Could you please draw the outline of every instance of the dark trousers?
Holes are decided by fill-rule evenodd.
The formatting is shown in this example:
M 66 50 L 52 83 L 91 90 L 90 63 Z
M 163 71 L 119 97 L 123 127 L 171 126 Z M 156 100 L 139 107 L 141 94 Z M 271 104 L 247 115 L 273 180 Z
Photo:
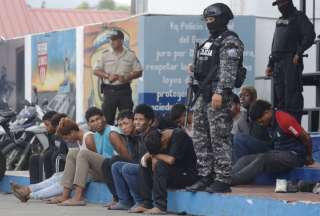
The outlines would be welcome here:
M 303 89 L 302 76 L 303 66 L 302 62 L 297 65 L 293 65 L 293 55 L 286 55 L 279 57 L 276 61 L 274 65 L 273 71 L 275 104 L 274 104 L 277 108 L 288 112 L 295 116 L 298 121 L 301 122 L 302 115 L 303 111 L 304 101 L 302 93 Z
M 262 153 L 266 152 L 272 149 L 271 143 L 257 139 L 256 138 L 246 134 L 238 134 L 233 137 L 232 157 L 232 161 L 234 165 L 241 157 L 248 155 Z
M 186 173 L 180 170 L 175 166 L 171 166 L 162 161 L 158 161 L 158 162 L 153 173 L 151 166 L 147 168 L 141 168 L 141 180 L 140 187 L 141 195 L 144 201 L 144 206 L 148 206 L 152 205 L 152 194 L 154 201 L 154 206 L 162 210 L 162 211 L 166 211 L 167 207 L 167 188 L 177 189 L 181 189 L 191 185 L 198 180 L 198 176 L 195 174 Z
M 123 110 L 132 110 L 133 106 L 132 96 L 132 92 L 129 84 L 125 85 L 123 85 L 115 87 L 109 86 L 104 85 L 104 98 L 102 106 L 102 109 L 105 116 L 108 124 L 112 125 L 114 124 L 115 116 L 117 109 L 120 111 Z
M 51 177 L 55 172 L 55 167 L 53 162 L 53 158 L 55 150 L 55 147 L 53 146 L 49 146 L 49 147 L 43 154 L 43 161 L 44 165 L 45 179 L 47 179 Z
M 270 173 L 273 172 L 275 173 L 288 171 L 293 168 L 303 166 L 305 161 L 294 152 L 290 151 L 278 151 L 274 150 L 266 153 L 257 154 L 249 155 L 243 157 L 239 159 L 233 167 L 232 172 L 232 184 L 234 185 L 247 184 L 251 183 L 254 179 L 256 177 L 264 172 Z
M 118 201 L 118 196 L 116 192 L 116 190 L 113 179 L 111 168 L 113 164 L 119 161 L 127 162 L 131 162 L 130 161 L 119 156 L 115 156 L 111 158 L 106 158 L 103 162 L 103 163 L 101 167 L 103 175 L 104 181 L 108 187 L 109 190 L 112 195 L 114 200 L 117 201 Z

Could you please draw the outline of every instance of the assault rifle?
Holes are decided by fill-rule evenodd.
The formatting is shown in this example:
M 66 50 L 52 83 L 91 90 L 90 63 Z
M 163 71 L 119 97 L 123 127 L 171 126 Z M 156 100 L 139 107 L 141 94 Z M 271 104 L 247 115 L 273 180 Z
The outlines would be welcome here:
M 194 78 L 194 74 L 198 68 L 197 65 L 197 57 L 199 48 L 199 44 L 200 43 L 196 42 L 194 48 L 193 58 L 192 63 L 192 72 L 189 76 L 187 84 L 188 84 L 187 91 L 186 102 L 185 100 L 186 111 L 184 125 L 185 129 L 186 128 L 188 124 L 188 117 L 189 113 L 193 106 L 195 101 L 194 99 L 195 93 L 196 95 L 195 88 L 196 84 Z

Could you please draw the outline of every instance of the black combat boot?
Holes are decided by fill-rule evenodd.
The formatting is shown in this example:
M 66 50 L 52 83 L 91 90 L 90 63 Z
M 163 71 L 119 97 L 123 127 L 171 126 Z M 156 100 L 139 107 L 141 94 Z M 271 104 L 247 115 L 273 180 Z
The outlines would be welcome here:
M 224 193 L 231 192 L 231 189 L 229 184 L 223 182 L 217 181 L 215 181 L 207 187 L 205 189 L 206 192 L 211 193 Z
M 203 177 L 195 183 L 192 185 L 188 187 L 186 187 L 186 190 L 192 192 L 200 191 L 204 191 L 208 185 L 209 186 L 213 181 L 213 178 L 210 176 L 206 176 L 204 177 Z

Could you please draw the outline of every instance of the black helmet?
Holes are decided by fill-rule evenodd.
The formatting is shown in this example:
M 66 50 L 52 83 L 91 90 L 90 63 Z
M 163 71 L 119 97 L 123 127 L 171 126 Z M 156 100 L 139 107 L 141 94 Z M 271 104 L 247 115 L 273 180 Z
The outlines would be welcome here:
M 289 3 L 292 3 L 292 0 L 275 0 L 272 4 L 272 6 L 274 6 L 278 5 L 280 7 Z
M 227 21 L 228 21 L 234 18 L 233 14 L 231 10 L 226 4 L 220 3 L 215 3 L 205 8 L 203 12 L 203 18 L 212 17 L 222 17 Z

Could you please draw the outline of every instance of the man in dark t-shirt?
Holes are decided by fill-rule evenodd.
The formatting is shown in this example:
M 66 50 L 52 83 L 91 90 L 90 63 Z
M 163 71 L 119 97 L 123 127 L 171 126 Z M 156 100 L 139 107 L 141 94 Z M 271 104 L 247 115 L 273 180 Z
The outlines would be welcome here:
M 103 173 L 105 182 L 113 196 L 113 201 L 105 206 L 112 210 L 128 210 L 131 206 L 128 197 L 131 198 L 128 190 L 129 185 L 124 181 L 124 173 L 122 172 L 125 165 L 128 165 L 126 170 L 130 171 L 130 175 L 138 175 L 139 171 L 139 164 L 141 157 L 145 154 L 146 150 L 144 146 L 143 141 L 145 134 L 149 131 L 154 120 L 154 113 L 153 109 L 149 106 L 145 104 L 140 104 L 135 108 L 134 113 L 125 110 L 119 113 L 118 118 L 118 122 L 127 143 L 127 147 L 130 155 L 130 160 L 124 158 L 118 155 L 115 156 L 110 159 L 105 159 L 101 168 Z M 131 181 L 134 186 L 135 182 Z M 131 190 L 136 188 L 130 188 Z
M 196 165 L 196 157 L 191 139 L 182 128 L 177 128 L 175 129 L 170 129 L 162 131 L 158 130 L 153 130 L 146 136 L 144 141 L 148 152 L 144 156 L 141 161 L 142 168 L 141 191 L 143 197 L 146 203 L 152 203 L 152 194 L 153 196 L 153 200 L 154 208 L 146 211 L 147 214 L 158 214 L 165 213 L 167 208 L 167 188 L 178 189 L 184 188 L 193 184 L 198 179 Z
M 264 127 L 268 127 L 273 146 L 273 150 L 258 154 L 254 154 L 241 157 L 233 166 L 232 173 L 232 184 L 234 185 L 250 183 L 256 176 L 264 172 L 281 172 L 288 171 L 293 168 L 311 164 L 313 163 L 312 154 L 312 145 L 310 137 L 306 131 L 301 126 L 298 122 L 295 117 L 284 111 L 273 111 L 271 108 L 271 104 L 262 100 L 258 100 L 251 106 L 250 115 L 251 120 L 256 122 Z

